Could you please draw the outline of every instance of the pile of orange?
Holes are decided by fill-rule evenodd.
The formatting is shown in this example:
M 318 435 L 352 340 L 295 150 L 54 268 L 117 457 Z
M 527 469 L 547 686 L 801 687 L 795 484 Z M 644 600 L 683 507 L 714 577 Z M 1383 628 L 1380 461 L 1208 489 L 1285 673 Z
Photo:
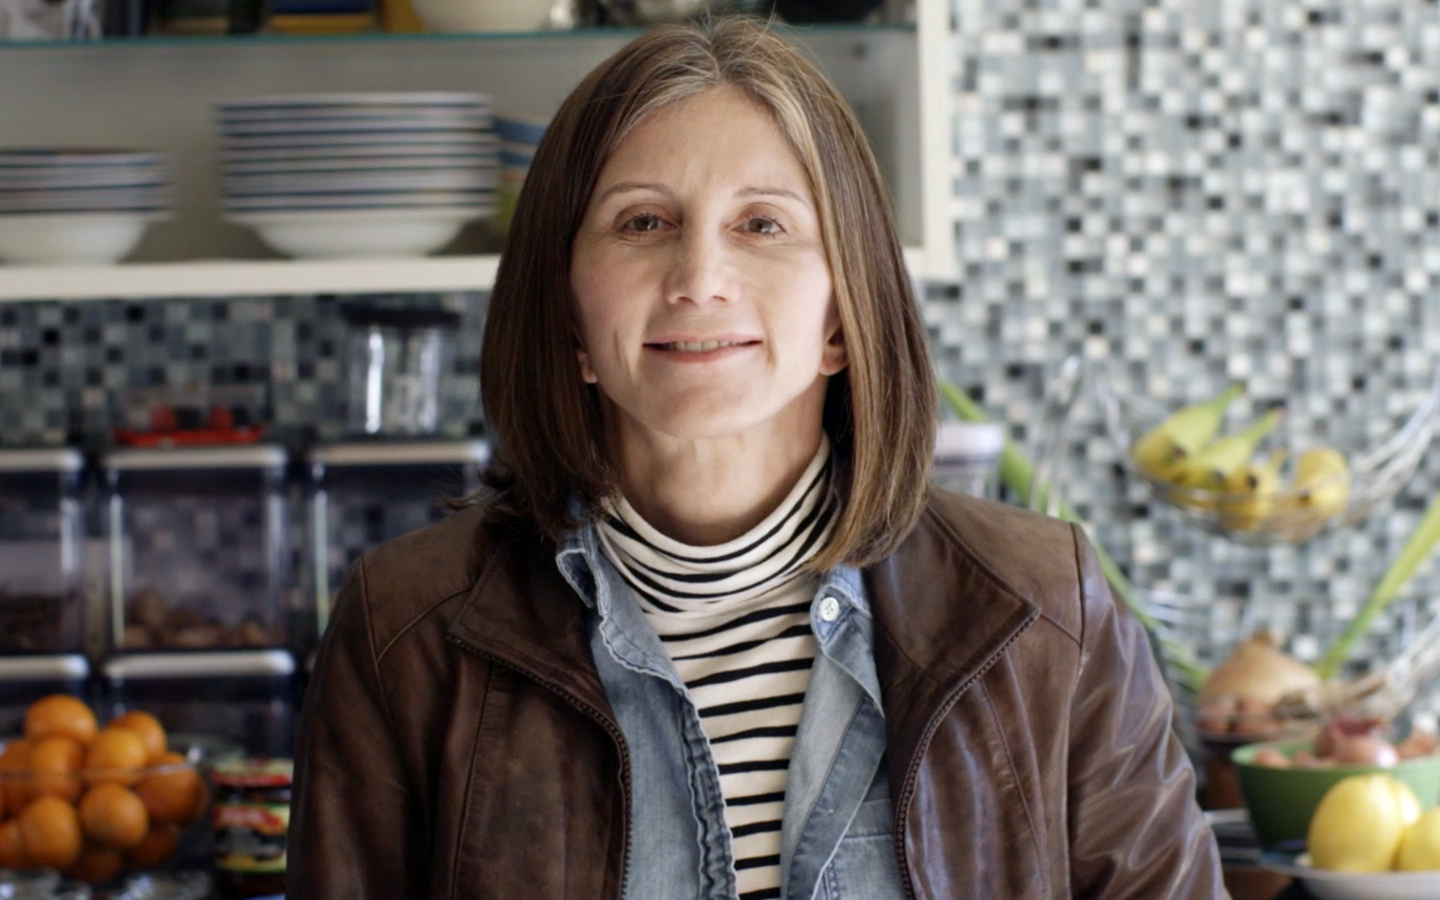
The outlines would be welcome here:
M 162 863 L 174 852 L 182 829 L 202 817 L 208 799 L 203 780 L 181 754 L 168 752 L 166 732 L 156 718 L 142 711 L 125 712 L 100 728 L 94 714 L 83 701 L 60 694 L 45 697 L 26 707 L 23 737 L 8 742 L 0 754 L 0 869 L 48 867 L 96 885 L 110 880 L 127 867 L 146 870 Z

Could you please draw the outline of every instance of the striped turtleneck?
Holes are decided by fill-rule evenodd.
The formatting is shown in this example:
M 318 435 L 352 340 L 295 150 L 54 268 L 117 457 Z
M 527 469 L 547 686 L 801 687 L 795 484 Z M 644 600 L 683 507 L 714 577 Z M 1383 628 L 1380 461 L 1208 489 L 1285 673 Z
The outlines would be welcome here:
M 804 567 L 828 541 L 839 505 L 830 483 L 830 443 L 822 436 L 820 449 L 783 502 L 750 532 L 724 544 L 699 548 L 670 539 L 645 522 L 623 498 L 616 500 L 598 528 L 601 548 L 635 594 L 647 618 L 665 646 L 696 707 L 718 768 L 732 844 L 740 900 L 767 900 L 780 897 L 780 831 L 790 757 L 816 648 L 808 616 L 819 577 Z

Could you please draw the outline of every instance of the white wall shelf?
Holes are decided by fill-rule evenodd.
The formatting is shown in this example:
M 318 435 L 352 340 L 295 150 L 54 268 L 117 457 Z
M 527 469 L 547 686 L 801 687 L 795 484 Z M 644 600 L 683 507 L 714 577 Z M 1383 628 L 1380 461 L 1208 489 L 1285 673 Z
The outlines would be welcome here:
M 111 266 L 0 266 L 0 302 L 43 300 L 70 301 L 333 294 L 408 293 L 488 290 L 493 285 L 499 260 L 495 254 L 402 259 L 324 260 L 208 260 L 188 262 L 130 263 Z M 908 269 L 920 278 L 925 266 L 922 250 L 908 247 L 905 252 Z
M 488 289 L 493 283 L 498 263 L 496 255 L 479 255 L 399 259 L 321 260 L 209 260 L 182 262 L 133 263 L 97 267 L 27 266 L 0 266 L 0 301 L 139 299 L 410 292 L 432 292 Z
M 117 299 L 486 290 L 493 282 L 499 238 L 484 222 L 469 225 L 440 256 L 412 260 L 312 261 L 279 259 L 249 228 L 224 221 L 211 107 L 216 100 L 252 95 L 333 91 L 450 90 L 486 92 L 497 111 L 548 116 L 589 70 L 635 35 L 634 29 L 494 35 L 377 35 L 340 38 L 156 38 L 64 44 L 0 45 L 0 82 L 44 87 L 8 93 L 0 119 L 0 146 L 103 146 L 167 151 L 172 164 L 173 215 L 149 227 L 141 244 L 124 264 L 103 268 L 0 266 L 0 301 Z M 860 118 L 887 182 L 909 269 L 916 279 L 949 279 L 955 267 L 948 177 L 948 20 L 945 0 L 915 0 L 916 25 L 785 29 L 827 72 Z

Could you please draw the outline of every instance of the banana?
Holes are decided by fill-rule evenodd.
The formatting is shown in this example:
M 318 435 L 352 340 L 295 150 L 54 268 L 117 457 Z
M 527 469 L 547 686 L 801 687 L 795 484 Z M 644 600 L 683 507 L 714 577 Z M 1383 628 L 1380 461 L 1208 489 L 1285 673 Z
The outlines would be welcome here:
M 1132 447 L 1132 460 L 1144 471 L 1158 480 L 1173 480 L 1176 470 L 1181 464 L 1214 438 L 1218 432 L 1226 409 L 1232 401 L 1244 392 L 1243 384 L 1234 383 L 1210 400 L 1186 406 L 1174 412 L 1139 438 Z
M 1263 462 L 1246 464 L 1235 471 L 1225 482 L 1224 493 L 1219 500 L 1219 518 L 1222 526 L 1231 529 L 1252 531 L 1260 528 L 1275 508 L 1275 496 L 1280 482 L 1280 470 L 1288 453 L 1282 448 L 1272 451 Z
M 1234 473 L 1245 466 L 1254 455 L 1257 446 L 1279 421 L 1284 414 L 1280 409 L 1272 409 L 1258 420 L 1240 431 L 1215 439 L 1183 462 L 1178 468 L 1175 482 L 1194 491 L 1176 491 L 1176 502 L 1209 509 L 1215 505 L 1215 500 L 1205 495 L 1210 492 L 1221 492 Z
M 1317 519 L 1328 518 L 1344 509 L 1350 492 L 1350 475 L 1347 459 L 1341 452 L 1332 447 L 1321 445 L 1306 450 L 1297 458 L 1293 483 L 1293 505 Z

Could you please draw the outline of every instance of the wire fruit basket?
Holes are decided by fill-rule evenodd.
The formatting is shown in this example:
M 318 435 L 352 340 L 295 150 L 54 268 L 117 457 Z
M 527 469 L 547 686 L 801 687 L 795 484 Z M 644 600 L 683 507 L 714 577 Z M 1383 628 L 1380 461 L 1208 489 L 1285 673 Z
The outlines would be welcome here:
M 1102 368 L 1094 368 L 1090 375 L 1109 436 L 1127 471 L 1148 484 L 1154 496 L 1188 522 L 1241 545 L 1297 544 L 1356 524 L 1394 496 L 1411 477 L 1434 435 L 1440 404 L 1440 366 L 1436 367 L 1428 390 L 1406 420 L 1375 446 L 1362 446 L 1356 443 L 1339 447 L 1348 461 L 1348 470 L 1330 477 L 1344 480 L 1344 484 L 1321 481 L 1299 489 L 1280 485 L 1260 498 L 1253 494 L 1197 488 L 1160 479 L 1134 462 L 1133 451 L 1136 441 L 1173 411 L 1149 399 L 1120 395 Z M 1304 435 L 1287 432 L 1283 421 L 1277 428 L 1274 442 L 1294 453 L 1303 452 L 1308 441 Z M 1339 501 L 1321 506 L 1310 501 L 1324 491 Z

